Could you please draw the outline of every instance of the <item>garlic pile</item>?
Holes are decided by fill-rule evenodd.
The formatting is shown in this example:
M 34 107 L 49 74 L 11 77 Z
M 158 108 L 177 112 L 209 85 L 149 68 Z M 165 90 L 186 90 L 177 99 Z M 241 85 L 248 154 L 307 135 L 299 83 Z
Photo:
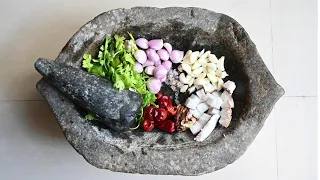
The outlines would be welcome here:
M 181 64 L 178 68 L 180 72 L 179 79 L 183 84 L 180 90 L 181 93 L 187 92 L 191 96 L 185 101 L 185 106 L 189 108 L 189 117 L 191 115 L 197 119 L 196 123 L 190 128 L 191 132 L 196 135 L 195 140 L 198 141 L 202 141 L 208 137 L 214 129 L 218 121 L 223 127 L 228 127 L 232 118 L 232 109 L 234 106 L 234 102 L 232 98 L 232 94 L 236 87 L 235 83 L 231 81 L 224 82 L 222 79 L 229 75 L 225 72 L 224 63 L 224 56 L 218 59 L 216 56 L 209 51 L 193 51 L 189 50 L 185 55 Z M 223 92 L 219 92 L 223 89 Z
M 181 93 L 188 91 L 188 93 L 192 93 L 197 89 L 199 89 L 203 87 L 212 92 L 216 90 L 220 91 L 222 88 L 223 83 L 224 83 L 222 79 L 229 75 L 225 72 L 224 63 L 224 55 L 219 59 L 213 54 L 209 51 L 202 50 L 201 52 L 197 51 L 192 52 L 190 49 L 185 55 L 183 59 L 182 63 L 178 68 L 181 73 L 179 76 L 179 80 L 184 84 L 180 90 Z

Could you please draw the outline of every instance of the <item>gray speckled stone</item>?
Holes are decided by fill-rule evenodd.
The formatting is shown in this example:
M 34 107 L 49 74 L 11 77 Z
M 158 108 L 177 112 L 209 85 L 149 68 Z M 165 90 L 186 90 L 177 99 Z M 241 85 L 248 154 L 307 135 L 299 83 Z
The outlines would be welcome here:
M 83 70 L 69 66 L 64 63 L 40 58 L 35 64 L 35 68 L 58 89 L 76 104 L 89 112 L 93 113 L 99 120 L 103 122 L 111 128 L 117 131 L 128 131 L 130 127 L 136 126 L 135 121 L 137 115 L 140 109 L 142 102 L 142 97 L 140 94 L 127 90 L 120 91 L 113 87 L 112 82 L 106 80 L 91 74 Z
M 75 67 L 80 68 L 83 53 L 92 53 L 96 54 L 106 35 L 110 36 L 116 33 L 124 34 L 128 31 L 133 33 L 134 37 L 162 38 L 166 41 L 172 43 L 173 47 L 184 50 L 201 50 L 205 48 L 219 56 L 225 55 L 225 66 L 231 80 L 236 81 L 237 87 L 234 93 L 235 106 L 232 121 L 229 128 L 217 127 L 207 140 L 202 143 L 194 142 L 192 133 L 178 133 L 170 134 L 158 131 L 154 131 L 150 133 L 144 133 L 140 129 L 132 132 L 118 133 L 109 129 L 96 121 L 88 121 L 84 119 L 84 112 L 44 79 L 37 84 L 37 89 L 45 97 L 52 109 L 67 139 L 75 149 L 79 153 L 91 164 L 99 168 L 131 173 L 174 175 L 198 175 L 215 171 L 222 168 L 238 159 L 245 151 L 259 132 L 277 100 L 284 94 L 283 88 L 277 84 L 273 77 L 263 62 L 255 46 L 244 29 L 233 19 L 226 15 L 199 8 L 163 8 L 138 7 L 130 9 L 117 9 L 101 14 L 86 24 L 73 36 L 62 50 L 56 60 Z

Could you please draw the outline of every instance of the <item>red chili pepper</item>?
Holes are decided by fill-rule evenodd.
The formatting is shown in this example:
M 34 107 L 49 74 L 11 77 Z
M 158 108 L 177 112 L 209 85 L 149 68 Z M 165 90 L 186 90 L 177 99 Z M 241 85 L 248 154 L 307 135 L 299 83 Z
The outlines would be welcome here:
M 162 121 L 166 119 L 167 118 L 167 114 L 168 114 L 166 109 L 162 108 L 157 108 L 156 110 L 155 108 L 154 115 L 154 120 L 157 121 Z
M 164 95 L 162 93 L 157 93 L 157 100 L 158 100 Z
M 163 120 L 165 121 L 155 121 L 155 126 L 160 129 L 166 132 L 167 132 L 171 133 L 175 131 L 175 123 L 173 121 L 167 120 Z
M 168 117 L 172 117 L 176 115 L 177 111 L 177 107 L 175 106 L 169 106 L 168 108 L 167 106 L 168 116 Z
M 144 131 L 148 132 L 153 130 L 154 128 L 154 123 L 151 121 L 147 119 L 145 119 L 142 124 L 143 126 Z
M 154 116 L 155 108 L 154 106 L 150 106 L 146 108 L 145 107 L 144 114 L 143 115 L 144 119 L 154 120 Z
M 162 97 L 157 100 L 157 105 L 158 103 L 159 107 L 166 108 L 170 106 L 172 106 L 172 101 L 170 97 L 170 96 L 163 95 Z

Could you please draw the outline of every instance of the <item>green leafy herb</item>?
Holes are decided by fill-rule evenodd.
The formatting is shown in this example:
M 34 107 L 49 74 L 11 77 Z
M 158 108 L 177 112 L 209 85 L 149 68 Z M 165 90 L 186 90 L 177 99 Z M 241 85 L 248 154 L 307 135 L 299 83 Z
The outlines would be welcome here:
M 132 128 L 134 129 L 138 128 L 140 124 L 143 119 L 143 109 L 148 106 L 153 105 L 156 99 L 156 95 L 147 90 L 147 84 L 149 77 L 146 73 L 137 73 L 134 69 L 135 62 L 134 53 L 138 49 L 135 43 L 135 39 L 133 38 L 132 34 L 128 33 L 130 38 L 129 40 L 126 40 L 124 36 L 116 35 L 112 38 L 106 37 L 105 44 L 100 46 L 100 50 L 98 53 L 97 59 L 93 59 L 90 54 L 84 54 L 83 57 L 82 67 L 90 73 L 103 77 L 113 82 L 115 88 L 121 90 L 130 88 L 135 90 L 143 96 L 143 101 L 137 120 L 138 124 L 136 128 Z M 85 117 L 90 120 L 95 119 L 90 113 Z M 132 47 L 126 50 L 126 46 Z

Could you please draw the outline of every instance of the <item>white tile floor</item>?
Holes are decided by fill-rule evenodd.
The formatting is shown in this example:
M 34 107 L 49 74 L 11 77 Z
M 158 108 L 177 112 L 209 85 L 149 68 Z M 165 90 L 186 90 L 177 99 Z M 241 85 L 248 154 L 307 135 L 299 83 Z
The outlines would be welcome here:
M 138 1 L 121 0 L 113 1 L 49 0 L 45 1 L 35 0 L 26 1 L 20 0 L 10 1 L 6 0 L 1 6 L 0 17 L 1 24 L 0 43 L 0 54 L 2 55 L 0 77 L 0 179 L 28 179 L 32 180 L 51 179 L 121 179 L 129 178 L 149 180 L 150 176 L 115 173 L 97 169 L 91 166 L 79 155 L 72 148 L 65 140 L 49 108 L 35 89 L 35 84 L 40 77 L 33 68 L 33 63 L 38 57 L 55 58 L 70 36 L 83 24 L 101 12 L 118 7 L 145 6 L 196 6 L 211 9 L 232 16 L 245 28 L 255 43 L 266 64 L 277 80 L 286 89 L 286 94 L 278 103 L 255 140 L 244 155 L 237 161 L 223 169 L 214 173 L 198 177 L 182 177 L 186 179 L 203 179 L 288 180 L 315 180 L 317 176 L 316 167 L 317 151 L 316 140 L 317 128 L 316 87 L 315 83 L 317 58 L 316 49 L 316 0 L 200 0 L 192 2 L 164 0 L 155 2 L 146 0 Z M 168 179 L 183 179 L 179 176 L 169 176 Z M 151 176 L 155 180 L 162 176 Z

